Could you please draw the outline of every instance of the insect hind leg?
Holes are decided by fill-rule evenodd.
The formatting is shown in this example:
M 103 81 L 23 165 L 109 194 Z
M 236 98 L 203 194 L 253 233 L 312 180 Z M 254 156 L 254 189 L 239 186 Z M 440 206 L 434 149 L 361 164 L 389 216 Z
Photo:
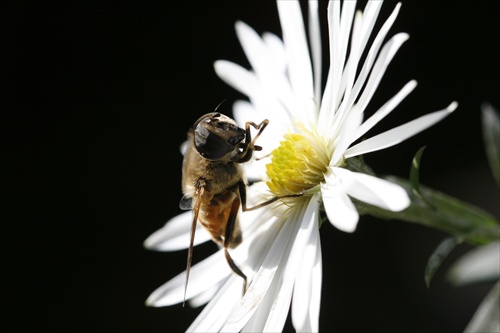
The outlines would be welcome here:
M 229 254 L 227 249 L 225 246 L 224 251 L 224 253 L 227 261 L 229 265 L 233 272 L 240 276 L 244 281 L 243 292 L 243 296 L 246 292 L 247 286 L 247 277 L 235 263 Z
M 234 262 L 228 251 L 228 247 L 232 247 L 231 245 L 239 241 L 241 242 L 241 234 L 238 235 L 237 239 L 233 239 L 233 235 L 235 230 L 237 216 L 240 205 L 240 201 L 237 196 L 233 201 L 231 209 L 225 231 L 224 244 L 223 242 L 225 258 L 231 269 L 244 280 L 243 295 L 245 294 L 247 287 L 247 277 L 242 271 Z

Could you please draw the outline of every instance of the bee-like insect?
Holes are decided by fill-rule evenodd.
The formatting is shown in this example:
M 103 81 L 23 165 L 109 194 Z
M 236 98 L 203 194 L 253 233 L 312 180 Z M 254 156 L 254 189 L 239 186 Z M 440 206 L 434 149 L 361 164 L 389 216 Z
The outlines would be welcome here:
M 270 122 L 266 119 L 259 124 L 247 122 L 244 129 L 240 128 L 234 120 L 218 112 L 213 112 L 204 115 L 195 122 L 188 133 L 188 143 L 183 162 L 182 177 L 183 197 L 180 203 L 181 209 L 193 209 L 193 217 L 187 263 L 185 291 L 186 293 L 192 259 L 194 237 L 197 220 L 210 233 L 214 241 L 224 248 L 225 257 L 231 269 L 238 275 L 244 279 L 244 293 L 247 285 L 247 277 L 235 263 L 228 252 L 228 248 L 234 248 L 242 242 L 242 235 L 238 221 L 238 213 L 241 205 L 243 211 L 249 211 L 266 205 L 278 199 L 277 197 L 250 208 L 246 207 L 246 181 L 240 164 L 250 160 L 254 151 L 261 151 L 261 147 L 254 144 L 256 140 Z M 255 128 L 258 132 L 252 140 L 250 127 Z

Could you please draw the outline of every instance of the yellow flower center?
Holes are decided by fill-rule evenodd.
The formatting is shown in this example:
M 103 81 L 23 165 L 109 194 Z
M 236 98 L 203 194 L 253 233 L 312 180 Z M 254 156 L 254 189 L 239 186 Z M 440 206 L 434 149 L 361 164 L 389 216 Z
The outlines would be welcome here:
M 330 160 L 326 144 L 322 138 L 310 132 L 306 132 L 305 135 L 294 133 L 289 133 L 284 136 L 284 140 L 280 142 L 280 146 L 271 153 L 271 163 L 266 165 L 266 171 L 268 179 L 267 184 L 272 193 L 277 196 L 283 196 L 302 193 L 320 184 L 323 179 Z

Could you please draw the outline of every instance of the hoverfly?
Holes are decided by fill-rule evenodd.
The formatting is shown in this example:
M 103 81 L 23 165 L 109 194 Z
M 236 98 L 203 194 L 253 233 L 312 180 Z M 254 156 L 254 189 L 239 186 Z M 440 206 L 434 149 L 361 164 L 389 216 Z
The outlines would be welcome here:
M 193 217 L 188 254 L 186 274 L 186 293 L 193 251 L 193 245 L 197 220 L 209 232 L 215 242 L 224 248 L 225 257 L 231 269 L 244 280 L 244 292 L 246 289 L 247 277 L 235 263 L 228 252 L 228 248 L 236 248 L 242 241 L 242 236 L 238 221 L 238 213 L 241 205 L 243 212 L 261 207 L 269 202 L 250 208 L 246 207 L 246 186 L 242 169 L 240 164 L 250 160 L 254 151 L 261 151 L 261 147 L 254 144 L 256 140 L 270 122 L 266 119 L 259 124 L 247 122 L 244 129 L 240 128 L 234 120 L 218 112 L 213 112 L 204 115 L 197 120 L 188 132 L 188 144 L 183 161 L 182 176 L 182 186 L 184 195 L 180 203 L 181 209 L 193 209 Z M 252 140 L 250 130 L 251 126 L 259 131 Z
M 197 220 L 209 232 L 213 240 L 224 248 L 225 257 L 231 269 L 244 280 L 243 294 L 247 285 L 247 277 L 235 263 L 228 252 L 228 248 L 236 248 L 242 241 L 242 235 L 238 221 L 238 213 L 241 206 L 243 212 L 253 210 L 267 205 L 283 197 L 277 196 L 250 208 L 246 206 L 246 183 L 241 164 L 250 161 L 254 151 L 261 151 L 263 148 L 254 143 L 269 123 L 266 118 L 258 125 L 252 122 L 246 122 L 245 129 L 240 128 L 234 120 L 229 117 L 217 112 L 212 112 L 204 115 L 197 120 L 188 132 L 188 142 L 183 162 L 182 175 L 182 186 L 184 195 L 180 202 L 180 209 L 193 210 L 193 217 L 191 229 L 186 272 L 185 295 L 188 283 L 193 251 L 193 245 Z M 253 140 L 250 133 L 251 126 L 258 131 Z M 302 194 L 284 196 L 294 197 Z

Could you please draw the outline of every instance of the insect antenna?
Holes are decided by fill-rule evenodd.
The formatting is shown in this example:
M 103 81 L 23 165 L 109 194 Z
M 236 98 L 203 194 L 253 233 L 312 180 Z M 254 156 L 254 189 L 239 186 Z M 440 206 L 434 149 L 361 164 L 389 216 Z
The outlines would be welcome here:
M 227 101 L 227 99 L 224 99 L 215 107 L 214 112 L 218 112 L 217 111 L 221 106 L 221 105 Z

